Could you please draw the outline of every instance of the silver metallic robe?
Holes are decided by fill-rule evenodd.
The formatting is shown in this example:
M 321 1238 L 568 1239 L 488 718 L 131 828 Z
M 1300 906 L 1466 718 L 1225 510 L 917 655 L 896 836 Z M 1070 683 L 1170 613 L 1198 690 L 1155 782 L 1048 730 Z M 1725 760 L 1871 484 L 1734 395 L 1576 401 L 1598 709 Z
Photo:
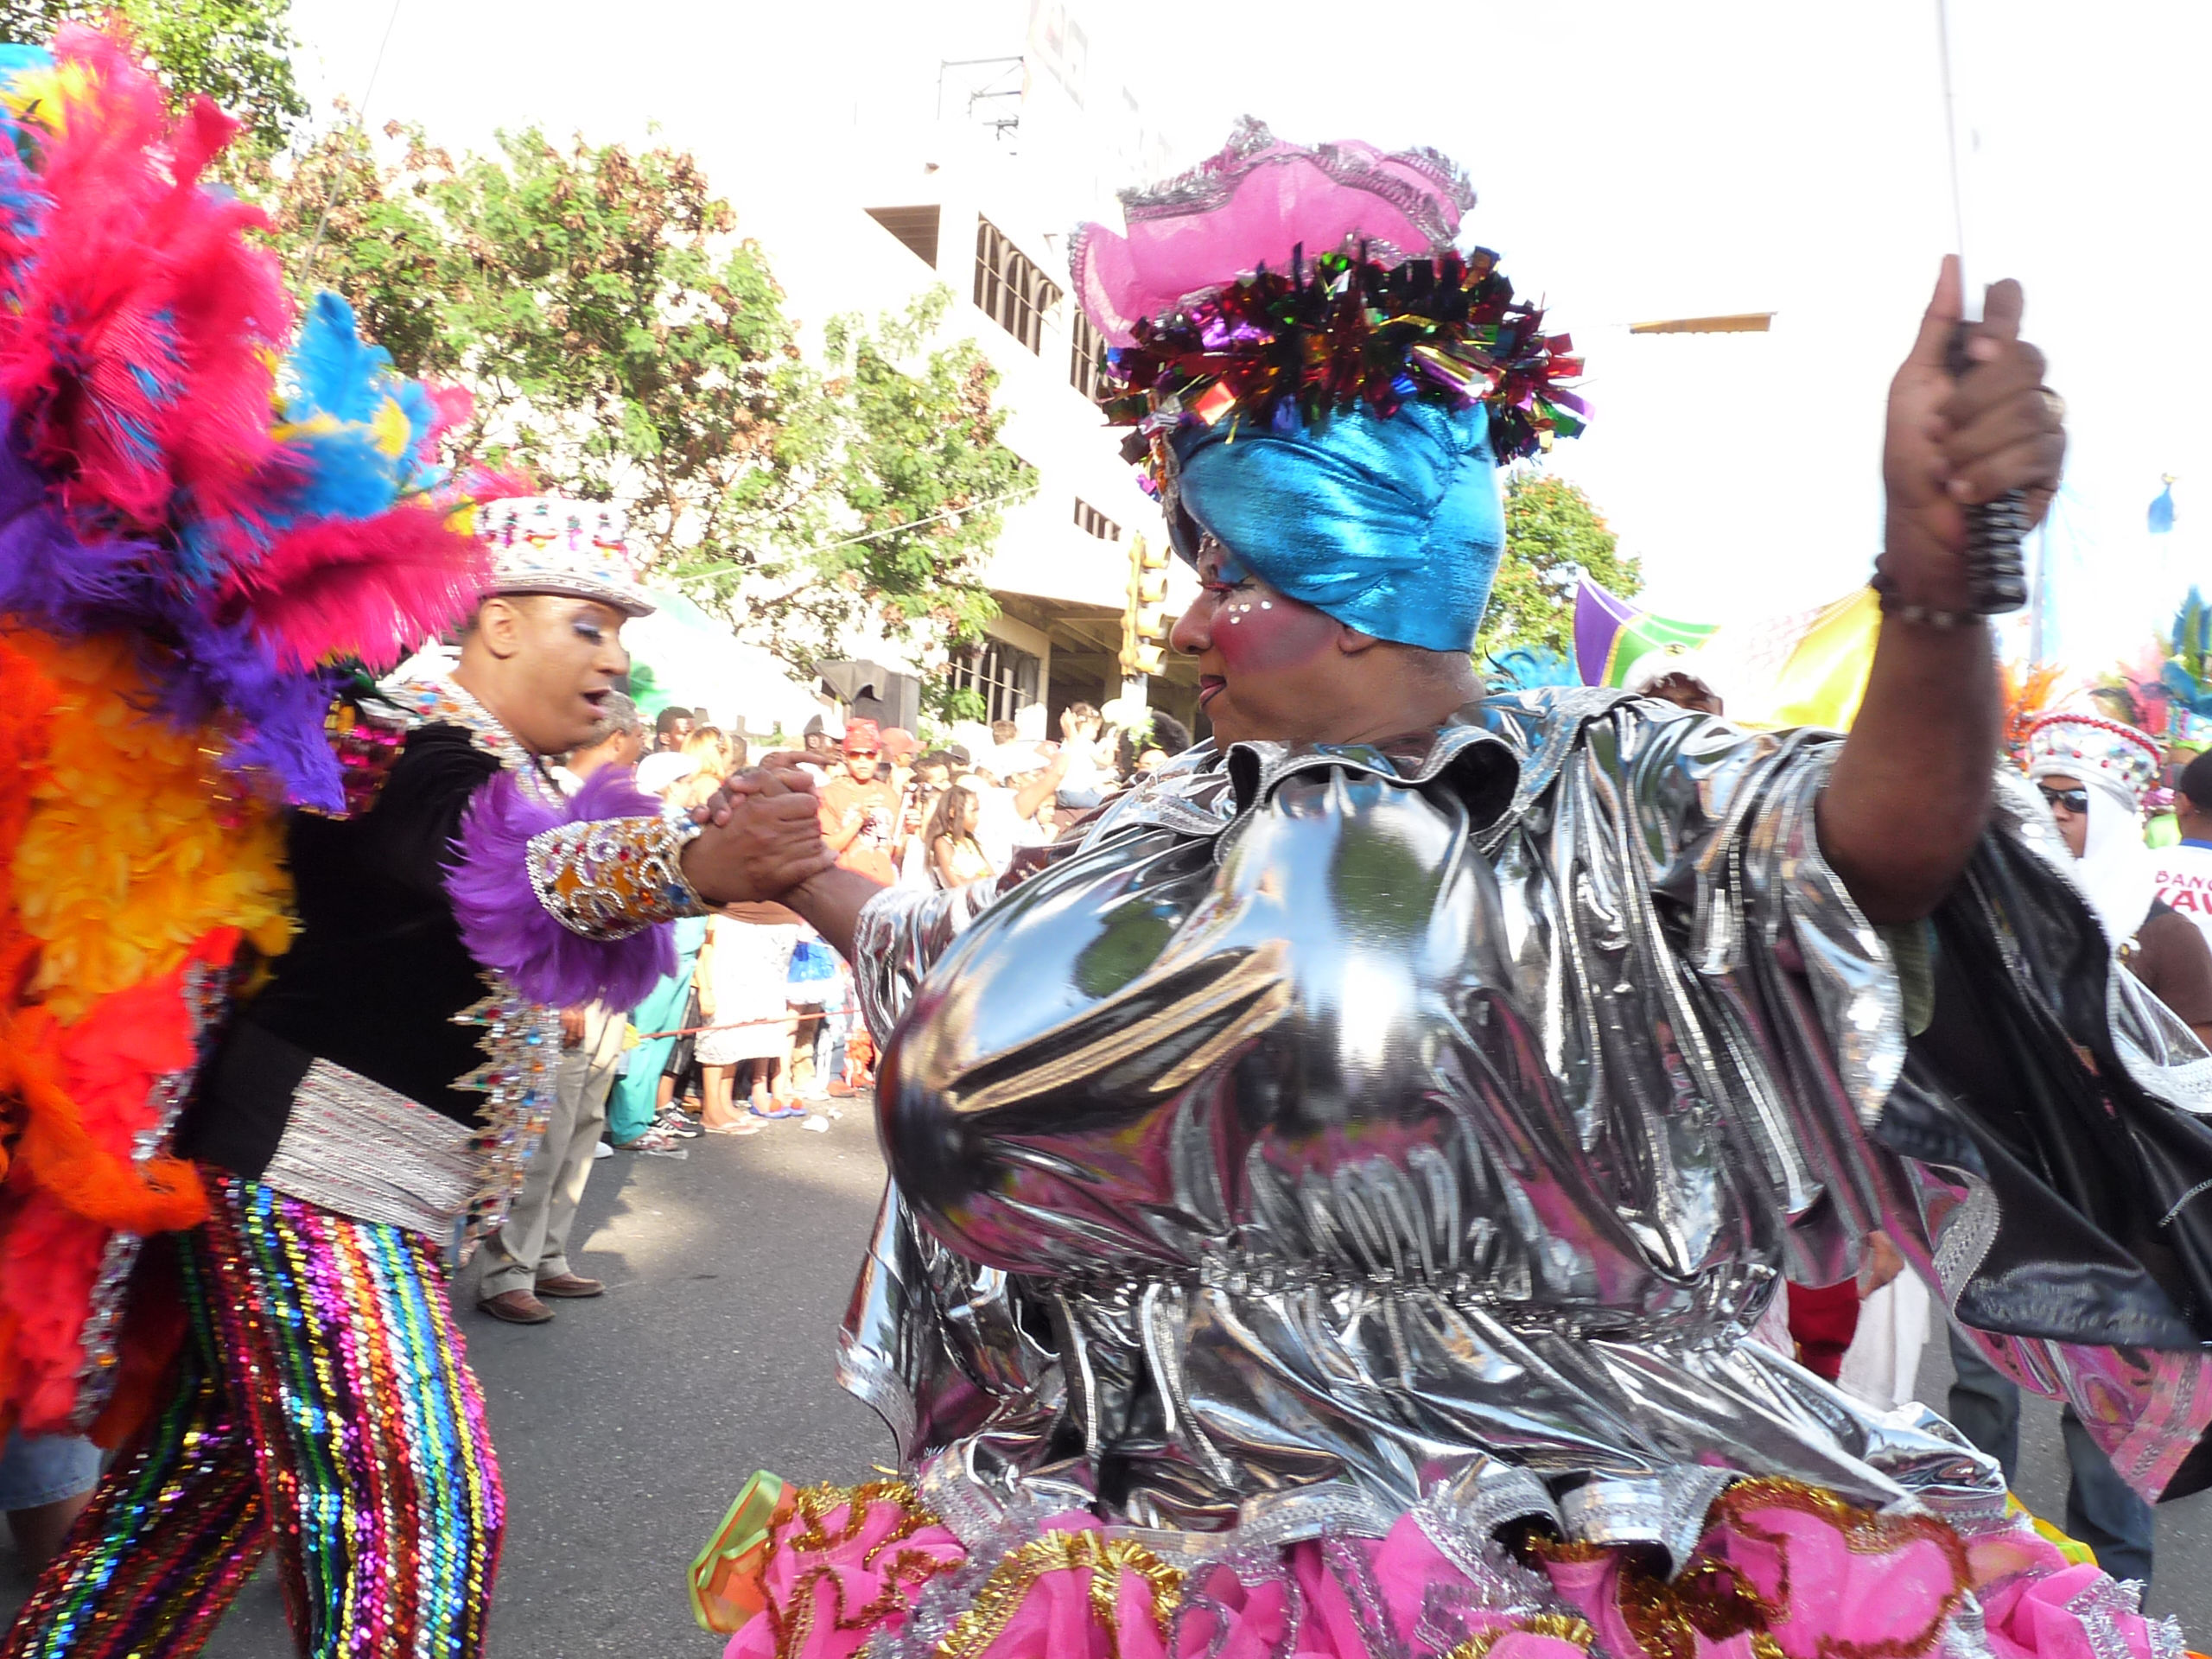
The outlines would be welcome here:
M 1528 1513 L 1596 1541 L 1651 1540 L 1681 1554 L 1729 1471 L 1791 1476 L 1878 1506 L 1914 1498 L 1967 1522 L 2002 1500 L 1993 1466 L 1918 1407 L 1882 1421 L 1746 1336 L 1785 1274 L 1824 1282 L 1853 1271 L 1866 1232 L 1882 1224 L 1954 1287 L 1988 1251 L 1989 1205 L 1971 1176 L 1912 1166 L 1868 1140 L 1904 1063 L 1910 982 L 1821 857 L 1813 810 L 1838 741 L 1824 733 L 1760 734 L 1606 691 L 1488 699 L 1435 733 L 1372 748 L 1201 750 L 1096 817 L 1062 855 L 1010 892 L 887 893 L 861 918 L 862 1006 L 884 1048 L 880 1109 L 894 1179 L 844 1334 L 840 1375 L 889 1421 L 930 1501 L 957 1526 L 982 1526 L 1007 1499 L 1087 1503 L 1128 1524 L 1275 1541 L 1327 1528 L 1372 1534 L 1420 1503 L 1476 1530 Z M 2160 1484 L 2212 1411 L 2193 1383 L 2199 1356 L 2007 1339 L 1995 1344 L 2018 1371 L 2076 1399 L 2139 1484 Z M 2133 1071 L 2191 1109 L 2212 1105 L 2202 1049 L 2163 1009 L 2114 979 L 2112 1009 Z M 1993 835 L 2033 843 L 2061 892 L 2047 817 L 2015 788 Z

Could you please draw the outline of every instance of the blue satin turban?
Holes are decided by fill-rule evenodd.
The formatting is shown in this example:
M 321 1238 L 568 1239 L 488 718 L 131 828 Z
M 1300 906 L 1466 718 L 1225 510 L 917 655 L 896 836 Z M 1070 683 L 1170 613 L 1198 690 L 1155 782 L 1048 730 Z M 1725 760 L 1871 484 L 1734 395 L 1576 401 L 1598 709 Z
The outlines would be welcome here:
M 1211 531 L 1255 574 L 1279 591 L 1377 638 L 1430 649 L 1466 652 L 1473 644 L 1504 543 L 1503 509 L 1485 410 L 1409 401 L 1390 417 L 1378 417 L 1363 407 L 1334 413 L 1315 425 L 1261 429 L 1230 420 L 1179 429 L 1173 438 L 1178 463 L 1168 520 L 1179 552 L 1195 557 L 1195 528 Z

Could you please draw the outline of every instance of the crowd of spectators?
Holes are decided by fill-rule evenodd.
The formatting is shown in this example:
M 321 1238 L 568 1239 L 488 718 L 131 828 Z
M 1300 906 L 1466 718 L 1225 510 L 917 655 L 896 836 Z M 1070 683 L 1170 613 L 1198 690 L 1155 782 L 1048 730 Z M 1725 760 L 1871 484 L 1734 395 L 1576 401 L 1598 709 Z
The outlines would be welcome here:
M 1110 723 L 1090 703 L 1076 702 L 1063 711 L 1058 742 L 1024 739 L 1014 721 L 993 722 L 988 747 L 953 745 L 922 751 L 909 733 L 863 720 L 851 721 L 834 750 L 825 734 L 809 734 L 806 753 L 822 772 L 825 836 L 842 861 L 887 884 L 951 887 L 1003 875 L 1020 850 L 1048 843 L 1122 786 L 1148 775 L 1190 745 L 1189 732 L 1171 716 L 1151 713 L 1135 732 Z
M 775 1119 L 801 1118 L 869 1084 L 871 1057 L 846 966 L 796 915 L 779 906 L 743 906 L 679 928 L 677 971 L 628 1016 L 627 1046 L 607 1116 L 607 1145 L 626 1151 L 669 1154 L 701 1134 L 751 1135 Z M 793 747 L 770 739 L 757 752 L 794 751 L 817 776 L 824 838 L 841 862 L 887 886 L 957 887 L 1002 876 L 1023 849 L 1046 845 L 1126 784 L 1150 774 L 1189 745 L 1189 733 L 1170 716 L 1151 713 L 1135 729 L 1109 722 L 1094 706 L 1078 702 L 1062 713 L 1058 741 L 1025 740 L 1013 721 L 995 722 L 988 746 L 924 748 L 910 731 L 855 717 L 835 735 L 815 721 Z M 756 753 L 744 737 L 724 733 L 697 709 L 671 706 L 654 717 L 650 751 L 637 760 L 639 785 L 677 812 L 701 804 Z

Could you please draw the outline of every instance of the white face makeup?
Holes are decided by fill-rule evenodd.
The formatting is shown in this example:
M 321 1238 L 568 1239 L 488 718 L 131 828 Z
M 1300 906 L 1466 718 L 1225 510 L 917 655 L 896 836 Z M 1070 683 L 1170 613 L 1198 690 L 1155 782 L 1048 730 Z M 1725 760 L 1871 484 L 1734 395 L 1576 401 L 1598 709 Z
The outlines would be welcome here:
M 1178 621 L 1170 637 L 1175 649 L 1198 659 L 1200 701 L 1222 742 L 1287 737 L 1300 733 L 1310 719 L 1317 676 L 1334 657 L 1343 626 L 1317 609 L 1284 595 L 1253 575 L 1231 550 L 1210 534 L 1202 537 L 1197 562 L 1201 587 L 1199 597 Z
M 1209 532 L 1202 534 L 1199 552 L 1199 568 L 1202 582 L 1222 583 L 1238 596 L 1221 605 L 1220 613 L 1231 626 L 1236 626 L 1255 611 L 1273 611 L 1274 601 L 1270 598 L 1253 598 L 1260 586 L 1232 553 Z

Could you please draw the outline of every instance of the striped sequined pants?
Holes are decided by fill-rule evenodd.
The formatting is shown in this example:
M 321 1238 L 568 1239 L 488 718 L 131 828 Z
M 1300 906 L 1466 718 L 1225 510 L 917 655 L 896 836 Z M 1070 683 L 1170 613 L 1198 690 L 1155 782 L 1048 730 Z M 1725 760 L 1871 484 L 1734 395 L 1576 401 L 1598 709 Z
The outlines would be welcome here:
M 213 1192 L 213 1216 L 180 1250 L 189 1329 L 175 1386 L 163 1409 L 115 1463 L 61 1555 L 47 1569 L 0 1649 L 5 1659 L 171 1659 L 198 1653 L 264 1551 L 275 1546 L 289 1618 L 302 1654 L 324 1659 L 475 1659 L 481 1650 L 505 1507 L 480 1395 L 451 1317 L 437 1242 L 393 1225 L 353 1221 L 254 1183 L 226 1178 Z

